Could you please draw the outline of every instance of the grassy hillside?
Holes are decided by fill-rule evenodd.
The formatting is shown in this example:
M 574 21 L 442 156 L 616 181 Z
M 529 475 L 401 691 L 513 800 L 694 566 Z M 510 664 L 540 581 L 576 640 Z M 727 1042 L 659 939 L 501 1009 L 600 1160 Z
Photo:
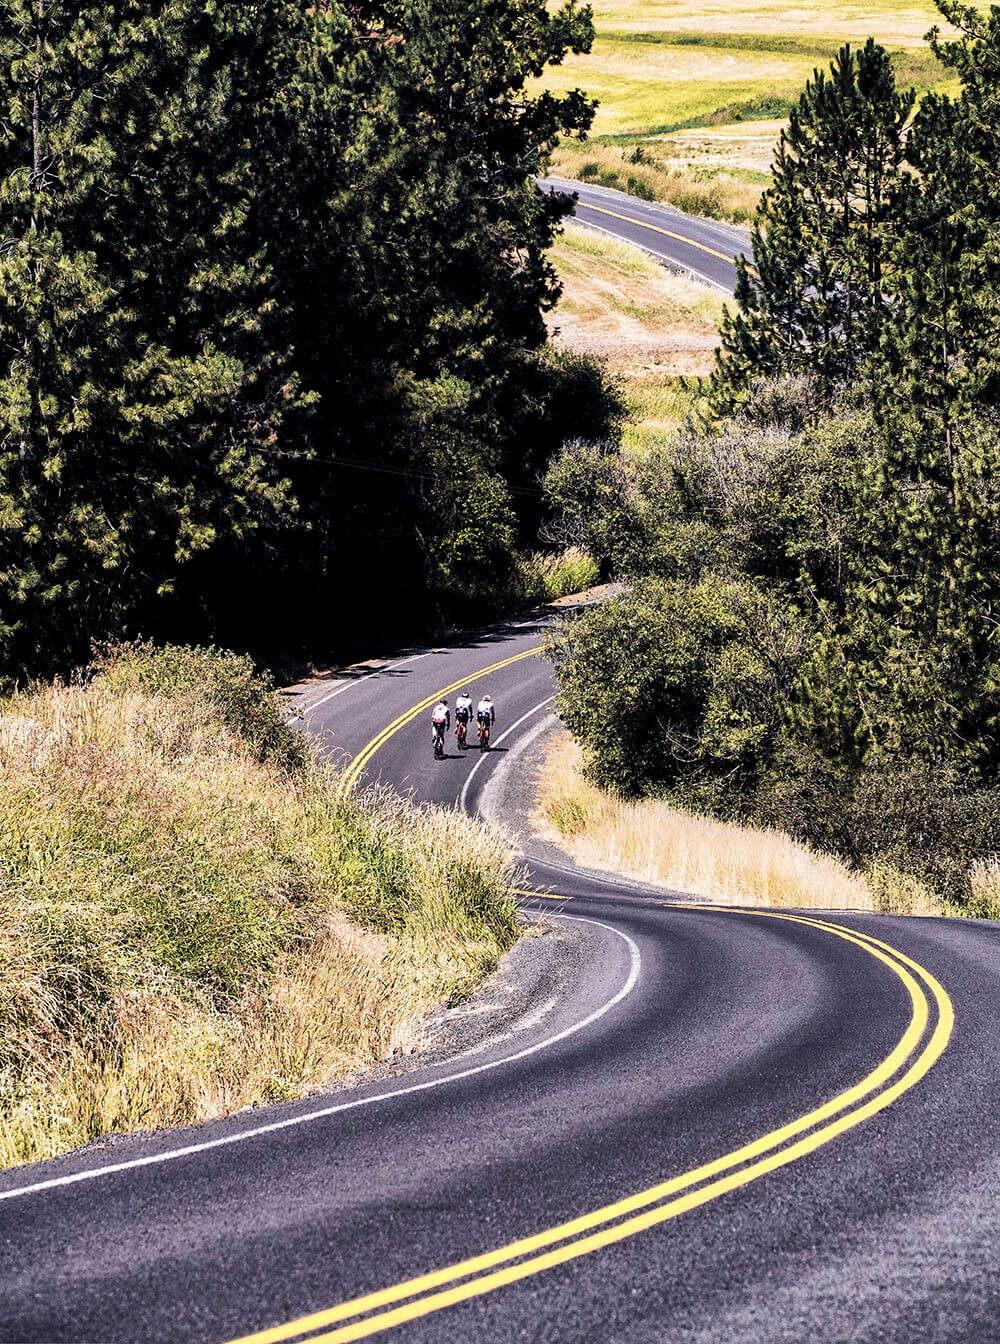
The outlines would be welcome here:
M 613 0 L 596 0 L 594 7 L 598 36 L 591 55 L 570 58 L 546 76 L 546 86 L 557 91 L 580 86 L 601 101 L 590 142 L 564 145 L 555 164 L 560 173 L 620 187 L 714 217 L 744 221 L 750 217 L 767 177 L 773 146 L 789 106 L 817 66 L 826 66 L 844 41 L 862 43 L 870 34 L 892 51 L 899 81 L 923 91 L 949 85 L 922 39 L 939 16 L 931 0 L 910 3 L 885 0 L 867 5 L 814 1 L 764 4 L 754 0 L 716 0 L 712 5 L 686 0 L 640 0 L 627 6 Z
M 683 416 L 690 399 L 682 380 L 708 374 L 714 365 L 723 301 L 722 293 L 671 273 L 636 248 L 571 223 L 549 252 L 563 284 L 563 297 L 548 321 L 555 341 L 561 347 L 601 355 L 621 385 L 633 420 L 626 430 L 626 443 L 638 449 L 668 430 Z
M 420 1019 L 433 1005 L 462 994 L 490 970 L 517 935 L 506 853 L 491 832 L 472 820 L 379 797 L 339 799 L 335 780 L 284 725 L 275 703 L 242 660 L 200 650 L 120 651 L 87 686 L 46 686 L 0 702 L 0 867 L 3 901 L 0 942 L 0 1166 L 43 1158 L 104 1134 L 202 1120 L 259 1103 L 300 1096 L 411 1045 Z

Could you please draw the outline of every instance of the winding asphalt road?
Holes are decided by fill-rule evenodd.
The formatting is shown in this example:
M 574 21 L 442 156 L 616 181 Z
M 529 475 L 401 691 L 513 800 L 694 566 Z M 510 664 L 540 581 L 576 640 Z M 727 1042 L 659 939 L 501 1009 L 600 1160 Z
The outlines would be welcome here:
M 640 200 L 618 191 L 586 183 L 551 177 L 539 182 L 543 190 L 575 193 L 577 200 L 575 216 L 580 223 L 640 247 L 670 269 L 684 272 L 705 283 L 731 293 L 737 280 L 733 257 L 751 255 L 751 238 L 748 230 L 720 222 L 687 215 L 666 205 Z
M 530 883 L 560 896 L 534 902 L 585 938 L 585 973 L 538 1019 L 473 1055 L 362 1088 L 5 1174 L 0 1181 L 3 1340 L 347 1340 L 383 1335 L 409 1341 L 882 1341 L 988 1341 L 1000 1337 L 1000 1300 L 994 1256 L 1000 1233 L 998 946 L 994 927 L 981 923 L 712 910 L 536 863 Z M 516 769 L 518 746 L 547 712 L 552 672 L 535 653 L 543 623 L 530 621 L 333 681 L 307 712 L 307 729 L 374 777 L 430 800 L 474 806 L 497 768 Z M 498 700 L 496 751 L 431 758 L 427 706 L 442 689 L 464 681 Z
M 0 1338 L 7 1341 L 342 1341 L 379 1336 L 407 1341 L 679 1344 L 823 1341 L 991 1341 L 1000 1338 L 1000 1142 L 999 949 L 995 927 L 984 923 L 720 910 L 535 862 L 527 900 L 576 938 L 583 972 L 544 1011 L 468 1056 L 344 1092 L 86 1152 L 0 1176 Z M 312 696 L 305 726 L 365 780 L 380 778 L 420 798 L 475 807 L 498 770 L 516 770 L 521 747 L 548 710 L 552 672 L 537 655 L 541 618 L 356 672 Z M 496 751 L 431 758 L 427 715 L 440 691 L 467 683 L 497 699 Z

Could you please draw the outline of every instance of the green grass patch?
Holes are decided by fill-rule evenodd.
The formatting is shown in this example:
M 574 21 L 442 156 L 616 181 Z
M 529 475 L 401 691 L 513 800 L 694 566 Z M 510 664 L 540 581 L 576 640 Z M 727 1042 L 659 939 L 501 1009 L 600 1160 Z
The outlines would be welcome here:
M 623 394 L 629 411 L 629 420 L 623 433 L 623 449 L 642 455 L 654 448 L 683 421 L 694 408 L 697 397 L 697 381 L 654 370 L 628 371 L 622 375 Z
M 571 547 L 559 553 L 537 552 L 520 558 L 520 571 L 527 601 L 537 603 L 552 601 L 574 594 L 584 592 L 598 583 L 600 576 L 599 568 L 591 555 L 580 547 Z

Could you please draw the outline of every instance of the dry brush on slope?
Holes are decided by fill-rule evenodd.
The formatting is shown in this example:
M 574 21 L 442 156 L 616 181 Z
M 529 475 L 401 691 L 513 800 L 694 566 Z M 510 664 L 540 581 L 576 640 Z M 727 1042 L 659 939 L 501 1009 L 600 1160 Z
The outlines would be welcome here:
M 658 799 L 626 801 L 596 787 L 581 772 L 581 749 L 567 736 L 556 741 L 540 777 L 539 824 L 579 862 L 720 903 L 746 906 L 875 911 L 924 915 L 941 914 L 941 907 L 921 886 L 887 870 L 876 874 L 874 882 L 851 870 L 841 860 L 772 829 L 729 823 L 682 810 Z
M 88 686 L 44 686 L 8 699 L 0 707 L 0 1023 L 0 1165 L 41 1159 L 108 1133 L 200 1121 L 260 1103 L 304 1095 L 411 1046 L 420 1020 L 431 1007 L 465 992 L 491 969 L 517 936 L 507 854 L 493 834 L 475 822 L 378 796 L 338 798 L 335 776 L 304 751 L 240 659 L 192 650 L 120 652 Z

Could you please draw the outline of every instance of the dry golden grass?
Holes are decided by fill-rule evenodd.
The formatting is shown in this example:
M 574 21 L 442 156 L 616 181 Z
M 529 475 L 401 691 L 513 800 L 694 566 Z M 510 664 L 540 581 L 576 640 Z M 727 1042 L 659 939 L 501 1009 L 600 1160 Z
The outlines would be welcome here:
M 252 1105 L 309 1094 L 393 1053 L 411 1051 L 428 1009 L 472 987 L 516 938 L 514 901 L 509 891 L 509 857 L 501 839 L 477 822 L 432 809 L 420 813 L 389 797 L 338 799 L 335 777 L 309 762 L 291 772 L 235 731 L 200 693 L 155 694 L 113 672 L 86 687 L 45 687 L 0 705 L 0 1166 L 44 1158 L 104 1134 L 205 1120 Z M 281 719 L 272 709 L 274 745 L 281 750 Z
M 547 320 L 556 343 L 574 349 L 619 356 L 678 355 L 689 361 L 692 355 L 703 369 L 712 367 L 724 299 L 721 293 L 667 270 L 637 248 L 571 222 L 549 252 L 564 289 L 559 303 Z
M 725 143 L 708 150 L 699 142 L 676 142 L 669 136 L 640 151 L 596 142 L 582 144 L 566 142 L 557 149 L 552 168 L 553 174 L 618 190 L 646 199 L 664 202 L 690 214 L 747 225 L 752 221 L 768 180 L 771 146 L 768 151 L 768 170 L 749 169 L 729 161 Z M 744 152 L 734 146 L 734 157 Z
M 1000 858 L 994 857 L 974 865 L 970 875 L 971 898 L 970 909 L 975 916 L 992 919 L 1000 919 Z
M 641 450 L 676 427 L 691 405 L 692 393 L 683 387 L 683 380 L 706 377 L 714 367 L 723 295 L 667 270 L 638 249 L 570 222 L 549 253 L 563 285 L 563 297 L 547 321 L 556 345 L 602 356 L 620 383 L 632 418 L 625 435 L 627 446 Z
M 689 34 L 747 34 L 802 37 L 812 40 L 820 36 L 838 40 L 862 40 L 870 33 L 889 43 L 919 46 L 929 28 L 942 19 L 932 0 L 867 0 L 864 4 L 839 0 L 774 0 L 770 4 L 757 0 L 711 0 L 710 4 L 691 0 L 595 0 L 595 16 L 601 28 L 635 32 L 677 31 Z
M 755 120 L 728 125 L 679 131 L 666 135 L 651 147 L 654 153 L 691 168 L 706 167 L 740 171 L 757 176 L 769 176 L 776 147 L 785 124 L 782 120 Z
M 785 907 L 923 914 L 941 914 L 940 908 L 923 891 L 896 889 L 875 894 L 866 881 L 833 857 L 818 852 L 778 832 L 728 824 L 680 811 L 660 801 L 624 802 L 597 789 L 581 775 L 581 749 L 566 735 L 559 735 L 539 778 L 538 823 L 581 864 L 701 896 L 716 903 L 758 907 Z

